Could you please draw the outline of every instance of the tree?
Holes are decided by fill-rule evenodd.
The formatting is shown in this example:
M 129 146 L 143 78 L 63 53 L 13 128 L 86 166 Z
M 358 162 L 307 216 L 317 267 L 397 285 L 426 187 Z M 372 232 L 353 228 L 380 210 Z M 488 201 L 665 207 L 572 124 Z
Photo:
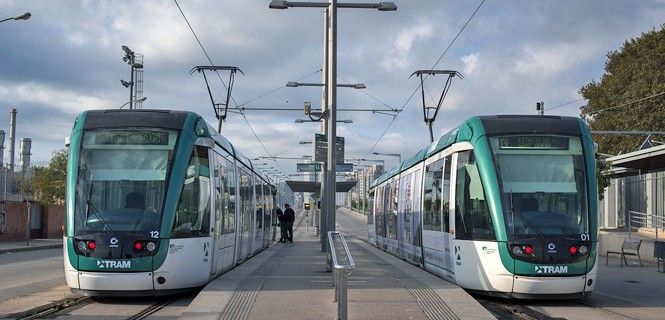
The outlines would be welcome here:
M 66 149 L 64 149 L 54 152 L 48 166 L 33 167 L 32 178 L 32 188 L 36 200 L 43 205 L 63 205 L 65 200 L 65 186 L 68 152 Z
M 582 87 L 579 92 L 589 103 L 581 109 L 581 115 L 587 122 L 591 130 L 606 130 L 625 131 L 630 130 L 661 131 L 665 130 L 665 24 L 658 30 L 654 29 L 648 32 L 642 33 L 639 37 L 625 41 L 622 47 L 618 50 L 608 53 L 605 65 L 605 72 L 599 82 L 594 81 Z M 627 153 L 636 150 L 646 137 L 634 136 L 609 136 L 595 135 L 594 140 L 599 144 L 599 152 L 611 154 Z

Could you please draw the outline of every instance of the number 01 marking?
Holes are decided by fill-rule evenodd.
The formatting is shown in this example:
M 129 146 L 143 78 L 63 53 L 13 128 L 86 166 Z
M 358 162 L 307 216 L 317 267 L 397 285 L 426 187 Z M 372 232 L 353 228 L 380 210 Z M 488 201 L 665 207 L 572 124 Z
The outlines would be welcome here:
M 590 240 L 590 235 L 588 234 L 581 234 L 581 239 L 582 241 L 586 241 Z
M 150 231 L 150 236 L 153 238 L 159 238 L 159 231 Z

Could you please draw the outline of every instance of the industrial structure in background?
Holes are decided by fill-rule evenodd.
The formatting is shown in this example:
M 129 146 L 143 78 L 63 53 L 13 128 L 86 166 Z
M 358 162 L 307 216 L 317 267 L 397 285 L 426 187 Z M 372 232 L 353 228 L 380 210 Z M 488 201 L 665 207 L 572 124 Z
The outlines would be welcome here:
M 31 195 L 25 192 L 22 187 L 22 182 L 31 177 L 32 173 L 30 169 L 32 139 L 25 137 L 20 139 L 18 147 L 18 169 L 15 164 L 16 150 L 17 109 L 12 107 L 9 111 L 9 126 L 7 159 L 5 161 L 5 144 L 6 130 L 0 130 L 0 158 L 2 162 L 0 169 L 0 240 L 21 239 L 28 239 L 42 236 L 43 219 L 41 206 L 33 205 L 34 200 Z
M 0 190 L 2 190 L 2 200 L 21 201 L 25 200 L 26 196 L 21 193 L 20 183 L 23 177 L 30 174 L 31 152 L 31 147 L 32 139 L 25 137 L 20 139 L 19 146 L 19 167 L 17 172 L 15 164 L 16 150 L 16 135 L 17 113 L 16 108 L 11 108 L 9 114 L 8 157 L 6 162 L 4 158 L 5 138 L 5 131 L 0 129 L 0 158 L 3 164 L 1 169 L 0 182 Z

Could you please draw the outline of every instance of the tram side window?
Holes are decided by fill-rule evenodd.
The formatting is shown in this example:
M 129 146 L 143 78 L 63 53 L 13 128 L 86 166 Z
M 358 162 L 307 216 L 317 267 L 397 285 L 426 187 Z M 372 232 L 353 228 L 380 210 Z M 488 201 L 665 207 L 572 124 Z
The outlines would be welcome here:
M 470 151 L 459 152 L 457 161 L 456 202 L 455 218 L 456 226 L 456 238 L 464 240 L 496 240 L 490 213 L 482 184 L 475 160 L 474 153 Z
M 442 180 L 441 182 L 444 160 L 440 159 L 426 167 L 424 192 L 423 197 L 423 229 L 428 230 L 441 231 L 441 203 L 442 199 L 441 196 Z
M 387 214 L 387 237 L 391 239 L 397 239 L 397 219 L 398 189 L 398 179 L 389 184 L 390 187 L 388 192 L 389 196 L 388 201 L 389 199 Z
M 173 232 L 173 237 L 178 238 L 208 236 L 210 228 L 210 175 L 208 153 L 208 149 L 196 146 L 193 152 L 189 164 L 186 170 L 186 174 L 175 216 Z
M 233 163 L 224 157 L 221 161 L 222 183 L 224 192 L 223 196 L 224 200 L 224 207 L 223 212 L 224 216 L 224 220 L 222 233 L 226 234 L 235 232 L 235 173 L 233 169 Z
M 374 204 L 374 197 L 375 193 L 373 191 L 369 193 L 368 208 L 367 217 L 368 225 L 373 225 L 374 223 L 374 210 L 373 212 Z
M 256 183 L 255 185 L 256 201 L 256 213 L 255 217 L 256 223 L 256 228 L 262 228 L 264 202 L 263 191 L 263 181 L 259 180 L 255 175 L 255 179 Z
M 384 186 L 380 186 L 382 187 L 377 188 L 376 197 L 376 232 L 378 236 L 385 236 L 385 232 L 384 217 L 385 217 L 384 210 L 384 200 L 383 202 L 384 194 Z
M 450 215 L 450 190 L 451 168 L 451 156 L 445 157 L 445 162 L 443 174 L 442 202 L 443 202 L 442 220 L 443 232 L 450 232 L 450 225 L 449 221 Z
M 423 244 L 421 242 L 422 232 L 422 228 L 420 223 L 421 219 L 420 202 L 421 204 L 421 186 L 422 182 L 421 177 L 421 171 L 419 168 L 414 174 L 414 185 L 412 194 L 412 198 L 413 208 L 414 212 L 413 219 L 415 223 L 414 236 L 414 245 L 419 247 Z

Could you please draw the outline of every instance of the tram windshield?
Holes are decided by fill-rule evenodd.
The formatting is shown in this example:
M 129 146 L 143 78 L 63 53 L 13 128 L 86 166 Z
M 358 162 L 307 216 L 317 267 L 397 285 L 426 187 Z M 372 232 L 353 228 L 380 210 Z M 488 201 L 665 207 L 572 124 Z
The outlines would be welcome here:
M 76 188 L 75 235 L 99 232 L 126 232 L 145 235 L 149 237 L 158 237 L 167 179 L 177 137 L 177 133 L 173 131 L 146 129 L 105 129 L 86 131 L 83 136 L 80 153 Z
M 502 201 L 508 237 L 512 239 L 529 237 L 572 236 L 588 233 L 588 217 L 585 167 L 581 141 L 577 137 L 533 135 L 510 135 L 490 138 L 499 184 L 502 191 Z

